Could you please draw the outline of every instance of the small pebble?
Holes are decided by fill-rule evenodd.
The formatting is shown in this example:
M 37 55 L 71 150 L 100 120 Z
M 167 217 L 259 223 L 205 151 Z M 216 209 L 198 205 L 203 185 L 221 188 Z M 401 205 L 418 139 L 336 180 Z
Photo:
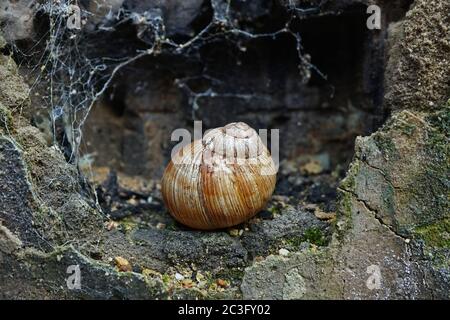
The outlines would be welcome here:
M 162 223 L 157 223 L 156 228 L 161 230 L 166 228 L 166 224 Z
M 320 174 L 323 170 L 323 169 L 320 163 L 316 160 L 312 160 L 299 168 L 302 173 L 306 173 L 308 175 L 313 175 Z
M 119 225 L 119 223 L 115 221 L 108 221 L 106 224 L 106 228 L 109 232 L 110 231 L 117 228 Z
M 195 279 L 197 280 L 195 281 L 201 282 L 205 280 L 205 276 L 200 273 L 197 273 Z
M 234 237 L 238 237 L 239 235 L 239 230 L 237 229 L 233 229 L 229 230 L 229 232 L 230 236 Z
M 184 280 L 185 278 L 182 274 L 178 273 L 175 274 L 175 279 L 179 281 Z
M 304 206 L 307 211 L 313 212 L 317 209 L 317 205 L 315 204 L 307 204 Z
M 135 206 L 139 204 L 139 201 L 138 200 L 134 198 L 129 198 L 131 199 L 127 200 L 127 203 L 131 204 L 131 205 Z
M 128 272 L 132 271 L 132 267 L 128 260 L 122 257 L 119 256 L 114 258 L 114 261 L 119 271 L 124 272 Z
M 283 204 L 283 203 L 288 202 L 289 202 L 289 197 L 282 195 L 273 195 L 272 198 L 274 200 Z
M 223 288 L 227 288 L 229 285 L 227 281 L 222 279 L 217 279 L 216 284 L 221 287 Z
M 331 220 L 336 218 L 336 213 L 332 212 L 325 212 L 320 209 L 317 206 L 314 212 L 315 216 L 320 220 Z
M 190 279 L 186 279 L 182 280 L 182 286 L 185 288 L 192 288 L 194 284 L 192 280 Z
M 279 250 L 279 254 L 282 256 L 287 256 L 291 253 L 286 249 L 283 248 Z
M 151 269 L 143 268 L 145 269 L 142 269 L 141 273 L 146 276 L 155 276 L 157 277 L 161 275 L 158 272 Z

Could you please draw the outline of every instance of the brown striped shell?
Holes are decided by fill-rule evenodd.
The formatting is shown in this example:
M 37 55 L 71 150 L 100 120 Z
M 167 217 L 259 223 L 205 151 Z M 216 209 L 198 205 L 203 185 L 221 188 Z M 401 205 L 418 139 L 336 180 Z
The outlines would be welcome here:
M 244 222 L 263 209 L 271 196 L 275 187 L 276 179 L 276 168 L 268 150 L 264 145 L 255 130 L 243 122 L 229 124 L 224 127 L 214 129 L 205 134 L 202 140 L 197 140 L 181 149 L 172 159 L 165 170 L 162 180 L 162 193 L 164 201 L 171 215 L 178 221 L 183 224 L 196 229 L 208 230 L 229 227 Z

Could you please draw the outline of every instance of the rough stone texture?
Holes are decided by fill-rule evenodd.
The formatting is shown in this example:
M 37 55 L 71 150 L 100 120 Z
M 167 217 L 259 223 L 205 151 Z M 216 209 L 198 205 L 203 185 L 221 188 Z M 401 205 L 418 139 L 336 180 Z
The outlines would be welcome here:
M 32 0 L 24 0 L 18 1 L 4 0 L 0 5 L 0 19 L 3 23 L 4 28 L 3 32 L 7 41 L 15 41 L 30 38 L 33 33 L 33 21 L 36 5 L 36 1 Z
M 2 163 L 0 171 L 1 183 L 1 198 L 0 217 L 6 226 L 21 236 L 23 241 L 28 245 L 33 244 L 40 247 L 51 247 L 50 241 L 64 241 L 70 237 L 74 240 L 95 238 L 95 233 L 102 224 L 102 219 L 98 214 L 80 193 L 81 189 L 76 168 L 72 165 L 68 164 L 57 146 L 49 148 L 43 135 L 37 128 L 27 125 L 27 120 L 20 118 L 21 107 L 25 105 L 27 100 L 28 88 L 17 74 L 17 68 L 11 57 L 1 56 L 0 70 L 1 88 L 0 100 L 4 105 L 0 105 L 0 124 L 0 147 L 1 151 L 0 159 Z
M 110 266 L 93 261 L 87 258 L 71 247 L 56 248 L 52 253 L 48 254 L 32 250 L 21 250 L 12 255 L 5 255 L 0 261 L 1 269 L 10 271 L 0 273 L 0 278 L 2 285 L 2 289 L 0 293 L 0 299 L 111 299 L 153 299 L 167 297 L 163 284 L 160 279 L 145 277 L 143 275 L 130 272 L 120 273 Z M 80 269 L 81 281 L 81 288 L 72 287 L 66 283 L 73 283 L 70 277 L 76 274 L 69 266 L 76 266 Z
M 28 97 L 28 88 L 22 79 L 18 76 L 17 71 L 17 67 L 14 61 L 9 57 L 1 55 L 0 58 L 0 100 L 3 106 L 7 108 L 15 108 L 19 110 L 27 103 Z
M 306 212 L 301 209 L 292 207 L 288 207 L 282 211 L 281 215 L 271 220 L 266 220 L 260 223 L 251 226 L 251 233 L 245 233 L 242 238 L 243 244 L 249 252 L 252 257 L 261 256 L 267 256 L 274 248 L 283 247 L 292 250 L 299 250 L 303 242 L 309 242 L 318 245 L 324 245 L 326 242 L 326 236 L 330 227 L 328 223 L 320 221 L 309 212 Z M 317 235 L 312 239 L 307 238 L 312 235 Z
M 448 142 L 448 120 L 449 108 L 444 106 L 439 113 L 426 116 L 405 111 L 394 115 L 381 130 L 368 137 L 357 139 L 355 157 L 347 177 L 341 185 L 341 199 L 336 232 L 330 245 L 315 253 L 308 252 L 285 258 L 271 256 L 247 269 L 241 286 L 244 298 L 283 299 L 282 288 L 288 287 L 293 290 L 289 296 L 307 298 L 374 299 L 421 299 L 430 298 L 449 299 L 450 280 L 449 275 L 450 248 L 448 222 L 450 212 L 446 198 L 448 194 Z M 379 271 L 380 286 L 375 288 L 370 285 L 370 276 Z M 301 280 L 296 287 L 289 284 L 293 277 Z M 318 263 L 316 256 L 323 258 Z
M 353 166 L 358 166 L 358 175 L 354 179 L 354 192 L 365 205 L 376 213 L 378 219 L 400 234 L 408 236 L 412 229 L 418 226 L 430 224 L 448 217 L 449 208 L 447 199 L 448 185 L 448 180 L 445 173 L 448 169 L 448 148 L 447 144 L 448 134 L 448 107 L 442 107 L 443 110 L 436 113 L 426 114 L 415 112 L 405 111 L 394 115 L 385 128 L 368 138 L 359 138 L 356 142 L 356 156 L 363 161 L 354 162 Z
M 393 110 L 405 109 L 412 110 L 422 110 L 438 108 L 447 100 L 449 92 L 450 76 L 449 72 L 450 62 L 448 52 L 450 52 L 449 28 L 450 24 L 450 5 L 448 1 L 435 0 L 431 1 L 421 0 L 416 0 L 411 10 L 407 13 L 406 18 L 403 22 L 392 25 L 390 29 L 390 48 L 386 72 L 386 105 Z
M 77 251 L 70 252 L 67 258 L 57 245 L 70 242 L 85 246 L 95 239 L 102 226 L 102 220 L 98 212 L 91 207 L 80 193 L 80 187 L 75 168 L 67 163 L 57 147 L 49 148 L 43 136 L 37 128 L 26 125 L 26 121 L 20 118 L 21 108 L 27 100 L 28 88 L 17 74 L 17 68 L 11 57 L 1 56 L 0 71 L 0 93 L 0 163 L 0 260 L 1 270 L 8 270 L 0 273 L 1 298 L 55 298 L 86 297 L 109 298 L 114 296 L 125 298 L 120 292 L 114 293 L 114 283 L 108 288 L 98 289 L 107 283 L 96 284 L 105 270 L 82 257 Z M 80 264 L 90 271 L 83 272 L 88 278 L 92 289 L 86 286 L 87 293 L 64 291 L 65 285 L 66 269 L 68 264 Z M 111 267 L 112 280 L 115 276 L 122 287 L 134 287 L 127 282 L 134 281 L 138 284 L 135 287 L 148 288 L 140 275 L 136 280 L 131 276 L 129 281 L 115 275 L 115 270 Z M 145 290 L 141 289 L 133 297 L 144 297 Z M 42 279 L 50 275 L 49 282 L 42 284 Z M 63 264 L 64 257 L 69 260 Z M 146 297 L 155 296 L 149 293 Z
M 264 261 L 256 263 L 247 269 L 241 287 L 244 299 L 266 299 L 270 300 L 277 299 L 335 299 L 342 298 L 342 289 L 340 283 L 331 282 L 330 276 L 334 271 L 332 264 L 328 260 L 330 258 L 318 252 L 305 251 L 307 252 L 295 253 L 291 257 L 271 256 L 267 257 Z
M 3 136 L 0 136 L 0 181 L 2 182 L 0 186 L 0 201 L 2 205 L 0 209 L 0 221 L 4 221 L 5 226 L 18 235 L 24 241 L 26 245 L 35 245 L 41 243 L 40 235 L 34 227 L 33 210 L 33 200 L 27 177 L 21 157 L 20 151 L 14 141 Z
M 13 253 L 17 250 L 21 248 L 23 244 L 21 240 L 19 238 L 15 237 L 13 233 L 8 229 L 0 224 L 0 245 L 1 243 L 0 251 L 9 254 Z
M 206 270 L 241 267 L 245 266 L 247 262 L 247 252 L 237 239 L 233 239 L 227 233 L 209 233 L 186 231 L 180 231 L 160 230 L 139 228 L 131 232 L 127 237 L 131 240 L 126 245 L 129 249 L 125 256 L 136 265 L 163 273 L 172 266 L 183 266 L 189 268 L 192 264 L 204 270 Z M 109 235 L 105 242 L 105 253 L 112 255 L 127 251 L 117 247 L 118 243 L 120 243 L 121 235 L 116 232 Z

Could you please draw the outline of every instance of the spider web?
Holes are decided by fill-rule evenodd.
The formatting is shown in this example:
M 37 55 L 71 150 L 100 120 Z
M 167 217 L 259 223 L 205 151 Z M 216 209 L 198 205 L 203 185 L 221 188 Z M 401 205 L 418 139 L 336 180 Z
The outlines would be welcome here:
M 14 46 L 15 52 L 26 60 L 33 56 L 34 65 L 29 69 L 38 75 L 31 85 L 30 94 L 39 84 L 45 83 L 46 103 L 50 115 L 53 134 L 54 144 L 66 144 L 68 161 L 78 164 L 80 160 L 80 145 L 82 141 L 83 129 L 91 110 L 96 103 L 108 90 L 122 69 L 145 57 L 165 54 L 189 56 L 195 54 L 202 46 L 220 40 L 225 40 L 238 46 L 244 42 L 260 38 L 275 39 L 283 34 L 288 34 L 295 41 L 298 59 L 298 72 L 302 81 L 307 82 L 313 71 L 326 80 L 325 75 L 311 63 L 308 55 L 304 53 L 301 35 L 291 29 L 292 21 L 309 15 L 319 13 L 321 4 L 312 7 L 302 8 L 297 7 L 292 0 L 282 3 L 290 15 L 283 28 L 269 33 L 256 33 L 238 27 L 230 12 L 232 0 L 210 0 L 209 4 L 213 13 L 212 18 L 206 26 L 189 39 L 180 43 L 169 37 L 166 31 L 165 23 L 160 11 L 156 10 L 140 13 L 121 8 L 116 12 L 110 11 L 96 26 L 94 31 L 88 30 L 83 24 L 96 14 L 80 5 L 81 30 L 68 28 L 68 20 L 74 15 L 73 6 L 78 3 L 68 0 L 53 1 L 47 0 L 37 6 L 37 14 L 48 19 L 48 30 L 41 35 L 26 53 Z M 99 32 L 112 34 L 121 26 L 128 23 L 136 26 L 137 36 L 145 39 L 143 47 L 130 50 L 121 56 L 92 55 L 92 34 Z M 253 95 L 244 93 L 216 92 L 212 87 L 198 93 L 188 85 L 189 78 L 177 79 L 175 84 L 187 95 L 192 111 L 192 119 L 196 118 L 196 111 L 200 108 L 199 101 L 205 97 L 224 98 L 234 97 L 244 99 L 251 99 Z M 63 131 L 64 141 L 57 140 L 58 127 Z

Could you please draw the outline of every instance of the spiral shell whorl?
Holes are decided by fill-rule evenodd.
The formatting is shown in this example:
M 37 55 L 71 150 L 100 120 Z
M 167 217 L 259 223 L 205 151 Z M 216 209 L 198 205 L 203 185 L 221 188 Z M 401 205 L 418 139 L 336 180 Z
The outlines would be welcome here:
M 256 131 L 243 122 L 230 124 L 224 127 L 214 129 L 208 132 L 202 140 L 198 140 L 183 148 L 177 156 L 177 161 L 172 160 L 167 167 L 162 180 L 162 192 L 164 201 L 173 217 L 180 222 L 191 227 L 204 230 L 222 228 L 238 224 L 250 218 L 263 208 L 269 199 L 275 187 L 276 173 L 273 161 L 267 149 L 262 142 Z M 263 169 L 269 169 L 268 174 L 262 174 Z

